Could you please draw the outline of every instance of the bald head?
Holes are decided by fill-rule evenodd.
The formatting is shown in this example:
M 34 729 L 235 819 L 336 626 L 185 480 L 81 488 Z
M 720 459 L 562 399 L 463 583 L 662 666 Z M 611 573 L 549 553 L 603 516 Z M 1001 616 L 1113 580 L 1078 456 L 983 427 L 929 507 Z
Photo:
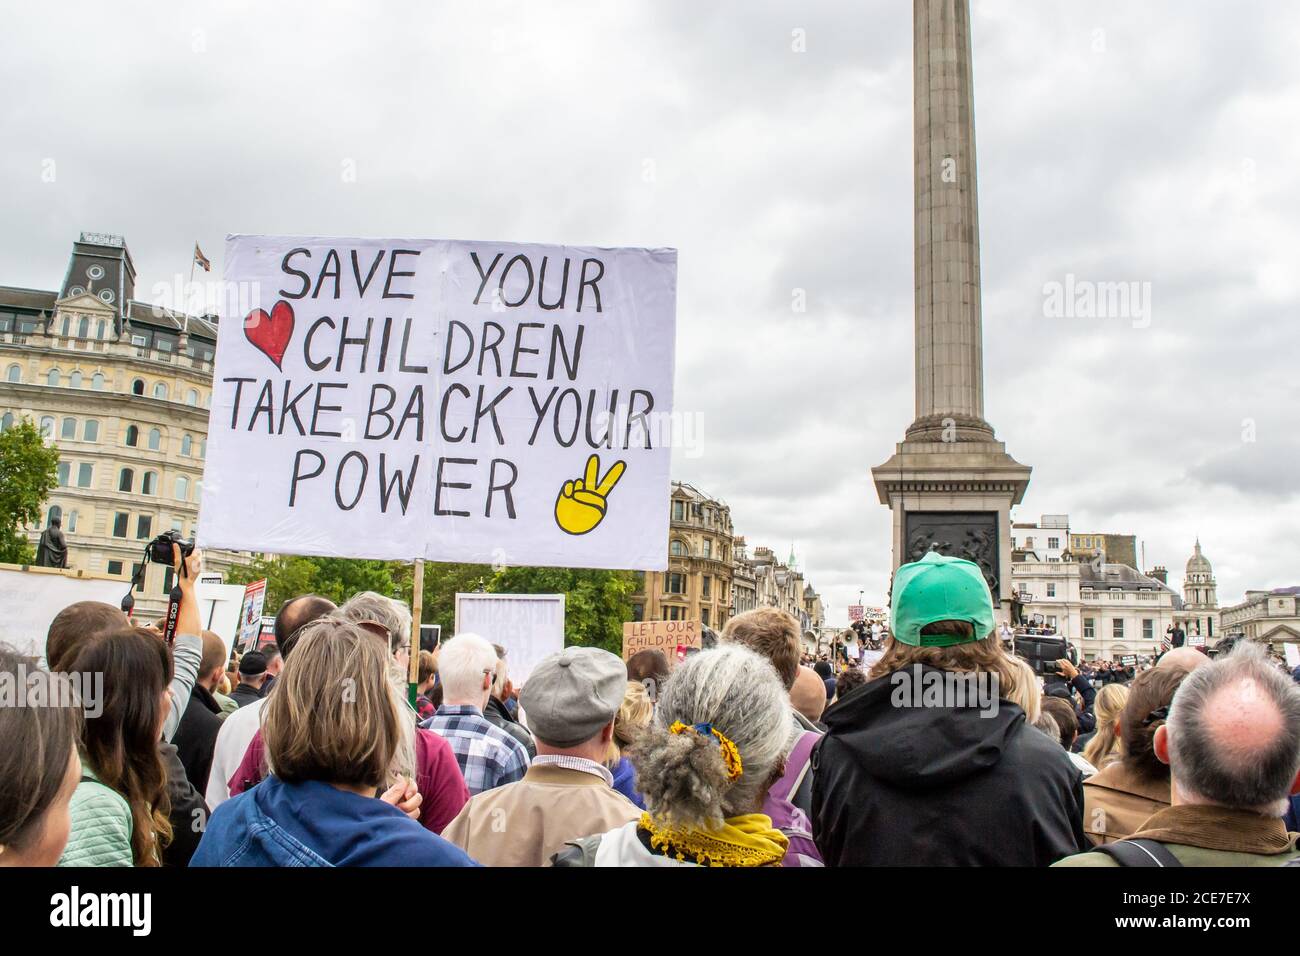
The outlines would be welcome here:
M 1180 647 L 1172 650 L 1160 657 L 1157 667 L 1183 670 L 1185 672 L 1190 672 L 1210 662 L 1210 657 L 1193 647 Z
M 1242 642 L 1230 655 L 1200 666 L 1183 681 L 1174 698 L 1167 725 L 1157 732 L 1156 754 L 1169 763 L 1180 801 L 1206 803 L 1271 814 L 1296 785 L 1300 763 L 1300 688 L 1270 662 L 1262 648 L 1251 642 Z
M 296 641 L 297 632 L 305 625 L 335 611 L 337 607 L 331 600 L 317 595 L 305 595 L 288 600 L 282 605 L 275 618 L 274 631 L 275 641 L 279 649 L 281 657 L 287 659 Z
M 789 693 L 792 706 L 807 719 L 814 722 L 820 718 L 826 706 L 826 686 L 822 678 L 811 668 L 800 665 L 794 681 Z

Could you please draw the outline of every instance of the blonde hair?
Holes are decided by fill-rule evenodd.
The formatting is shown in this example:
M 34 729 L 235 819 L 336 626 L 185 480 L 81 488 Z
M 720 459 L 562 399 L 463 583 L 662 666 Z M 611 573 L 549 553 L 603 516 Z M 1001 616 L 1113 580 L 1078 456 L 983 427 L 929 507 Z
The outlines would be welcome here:
M 1083 751 L 1084 759 L 1099 769 L 1103 766 L 1103 762 L 1121 756 L 1123 752 L 1122 742 L 1117 733 L 1117 728 L 1130 692 L 1126 685 L 1113 683 L 1105 686 L 1098 692 L 1094 705 L 1096 720 L 1096 731 Z
M 387 674 L 387 650 L 369 634 L 350 623 L 334 618 L 325 618 L 307 625 L 279 677 L 275 693 L 268 697 L 261 720 L 268 766 L 277 777 L 289 783 L 310 780 L 331 783 L 378 787 L 386 781 L 401 740 L 404 721 Z
M 654 703 L 644 685 L 637 681 L 628 681 L 623 701 L 615 717 L 614 731 L 610 744 L 608 762 L 612 765 L 620 760 L 623 750 L 636 742 L 652 720 L 654 713 Z
M 1005 688 L 1000 696 L 1021 707 L 1025 714 L 1026 722 L 1031 725 L 1037 725 L 1041 711 L 1042 688 L 1033 667 L 1021 657 L 1011 657 L 1013 680 L 1010 686 Z

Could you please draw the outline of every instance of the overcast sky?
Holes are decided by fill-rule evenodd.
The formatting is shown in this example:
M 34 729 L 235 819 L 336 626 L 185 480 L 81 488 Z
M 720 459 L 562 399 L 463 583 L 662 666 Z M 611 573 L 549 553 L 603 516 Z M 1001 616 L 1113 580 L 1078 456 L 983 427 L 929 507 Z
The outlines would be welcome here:
M 0 283 L 56 289 L 81 229 L 124 234 L 137 264 L 139 295 L 186 272 L 196 238 L 220 275 L 226 233 L 426 236 L 600 245 L 675 246 L 679 251 L 676 407 L 699 419 L 698 447 L 675 452 L 674 475 L 729 503 L 738 532 L 784 556 L 792 544 L 837 624 L 862 588 L 870 604 L 884 602 L 890 565 L 889 511 L 877 501 L 869 469 L 887 459 L 913 417 L 912 4 L 903 0 L 780 3 L 646 2 L 199 4 L 5 4 L 0 42 L 0 222 Z M 1068 512 L 1075 530 L 1136 534 L 1178 587 L 1196 535 L 1215 567 L 1223 606 L 1250 589 L 1300 584 L 1300 387 L 1297 383 L 1300 189 L 1300 7 L 1292 3 L 1200 0 L 973 0 L 987 418 L 1033 478 L 1016 520 Z M 1150 288 L 1149 315 L 1050 317 L 1045 285 L 1086 280 Z

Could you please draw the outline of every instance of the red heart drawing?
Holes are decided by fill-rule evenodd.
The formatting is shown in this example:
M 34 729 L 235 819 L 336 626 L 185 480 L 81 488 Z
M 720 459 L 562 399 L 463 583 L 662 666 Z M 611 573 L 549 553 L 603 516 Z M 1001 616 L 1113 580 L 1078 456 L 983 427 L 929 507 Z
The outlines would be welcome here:
M 247 339 L 280 369 L 282 360 L 293 333 L 295 321 L 293 310 L 288 302 L 280 299 L 273 307 L 269 315 L 264 309 L 258 308 L 249 313 L 244 320 L 244 331 Z

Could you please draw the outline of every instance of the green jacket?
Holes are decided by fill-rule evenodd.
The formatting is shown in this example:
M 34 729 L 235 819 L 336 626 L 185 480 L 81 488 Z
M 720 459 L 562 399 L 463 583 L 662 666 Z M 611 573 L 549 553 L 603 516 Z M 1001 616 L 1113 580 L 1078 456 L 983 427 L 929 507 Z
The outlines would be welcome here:
M 83 778 L 75 790 L 70 803 L 71 825 L 70 837 L 58 866 L 85 866 L 90 867 L 133 866 L 132 834 L 133 824 L 130 808 L 126 798 L 97 780 L 92 770 L 83 764 Z
M 1300 834 L 1288 832 L 1281 818 L 1269 818 L 1245 811 L 1213 806 L 1176 805 L 1157 812 L 1147 819 L 1129 839 L 1155 840 L 1165 846 L 1184 867 L 1228 867 L 1281 866 L 1300 856 L 1297 846 Z M 1053 865 L 1061 867 L 1113 867 L 1121 865 L 1105 853 L 1095 851 L 1068 856 Z

